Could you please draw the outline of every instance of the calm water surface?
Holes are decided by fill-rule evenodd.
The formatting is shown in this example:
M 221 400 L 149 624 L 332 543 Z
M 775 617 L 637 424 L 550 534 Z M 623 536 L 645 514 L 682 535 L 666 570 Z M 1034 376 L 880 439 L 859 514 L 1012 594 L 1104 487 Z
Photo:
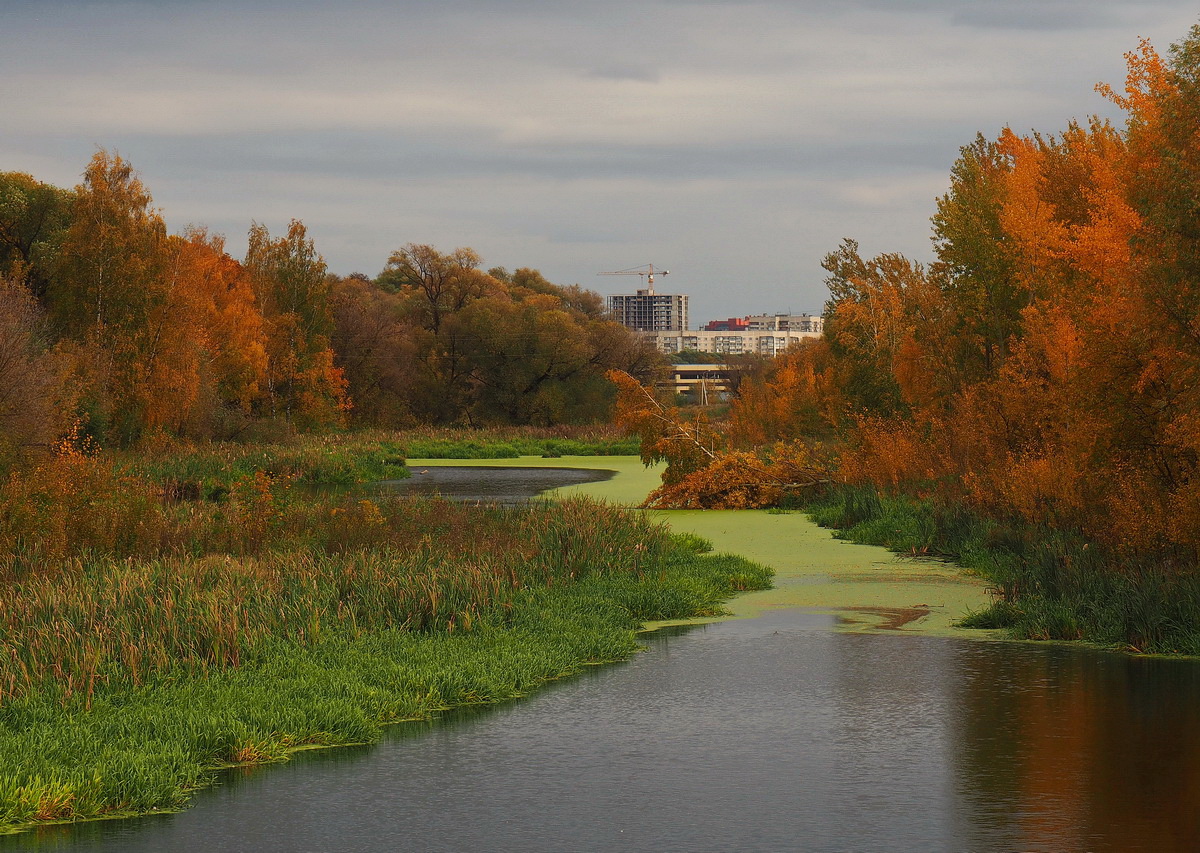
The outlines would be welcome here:
M 439 495 L 453 500 L 513 503 L 529 500 L 548 490 L 565 486 L 611 479 L 615 472 L 606 470 L 559 468 L 508 468 L 477 466 L 414 466 L 410 478 L 379 482 L 375 487 L 382 492 L 412 495 Z
M 1132 659 L 1069 648 L 831 632 L 828 616 L 782 610 L 755 620 L 722 623 L 649 638 L 650 650 L 627 663 L 591 670 L 517 703 L 393 729 L 378 747 L 305 753 L 289 763 L 227 776 L 184 814 L 43 830 L 14 840 L 2 849 L 117 851 L 392 851 L 404 850 L 657 851 L 1200 850 L 1200 668 L 1189 662 Z

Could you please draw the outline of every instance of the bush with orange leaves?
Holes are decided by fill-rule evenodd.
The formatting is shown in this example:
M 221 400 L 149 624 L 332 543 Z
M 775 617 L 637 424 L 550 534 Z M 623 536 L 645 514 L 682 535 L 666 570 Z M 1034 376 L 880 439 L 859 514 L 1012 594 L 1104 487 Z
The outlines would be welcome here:
M 623 370 L 609 370 L 605 376 L 618 387 L 614 418 L 614 423 L 628 435 L 635 435 L 641 440 L 641 459 L 646 466 L 660 462 L 668 463 L 663 475 L 664 483 L 671 484 L 710 465 L 726 445 L 724 437 L 711 429 L 703 413 L 699 411 L 690 419 L 685 417 L 678 408 L 661 401 L 653 391 Z
M 884 488 L 894 488 L 901 484 L 925 482 L 935 479 L 939 472 L 934 469 L 934 458 L 927 435 L 919 425 L 905 419 L 870 416 L 859 416 L 854 421 L 850 441 L 841 449 L 839 469 L 845 481 L 854 484 L 871 483 Z
M 112 462 L 99 456 L 93 444 L 74 429 L 57 445 L 54 458 L 36 468 L 14 472 L 0 487 L 0 545 L 9 573 L 17 560 L 32 568 L 65 558 L 92 552 L 140 554 L 159 550 L 166 528 L 158 492 L 149 482 L 120 474 Z

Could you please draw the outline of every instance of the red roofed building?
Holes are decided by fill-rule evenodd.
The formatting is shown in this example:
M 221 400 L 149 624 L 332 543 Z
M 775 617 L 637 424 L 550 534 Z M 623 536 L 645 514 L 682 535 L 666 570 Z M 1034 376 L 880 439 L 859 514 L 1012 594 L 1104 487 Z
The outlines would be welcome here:
M 723 320 L 717 320 L 711 321 L 704 327 L 704 331 L 745 331 L 749 329 L 749 322 L 747 319 L 735 318 L 730 318 Z

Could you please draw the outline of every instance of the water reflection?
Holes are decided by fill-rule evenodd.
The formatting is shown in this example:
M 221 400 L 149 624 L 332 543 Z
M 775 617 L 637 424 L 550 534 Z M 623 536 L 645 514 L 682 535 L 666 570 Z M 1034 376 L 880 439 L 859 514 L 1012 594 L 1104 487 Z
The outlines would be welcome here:
M 828 616 L 793 610 L 652 638 L 650 651 L 625 664 L 593 669 L 520 702 L 396 729 L 376 748 L 315 753 L 222 782 L 182 815 L 87 825 L 12 838 L 2 849 L 118 851 L 674 850 L 1156 850 L 1199 850 L 1200 678 L 1195 663 L 1129 659 L 1080 649 L 955 641 L 937 638 L 832 633 Z
M 1003 824 L 1014 849 L 1127 850 L 1200 850 L 1200 667 L 1196 662 L 1129 658 L 1076 648 L 1015 646 L 999 657 L 989 647 L 966 644 L 955 647 L 956 667 L 962 674 L 963 701 L 955 717 L 956 739 L 962 745 L 957 769 L 967 812 L 988 814 L 990 823 Z

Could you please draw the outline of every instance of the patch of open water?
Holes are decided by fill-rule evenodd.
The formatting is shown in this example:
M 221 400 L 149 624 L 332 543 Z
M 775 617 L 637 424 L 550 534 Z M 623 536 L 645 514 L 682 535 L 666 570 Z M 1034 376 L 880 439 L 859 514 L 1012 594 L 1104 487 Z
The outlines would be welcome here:
M 529 500 L 549 490 L 571 485 L 603 481 L 611 478 L 615 472 L 607 470 L 562 468 L 509 468 L 478 466 L 415 466 L 409 479 L 382 481 L 373 488 L 385 494 L 395 493 L 416 496 L 438 495 L 452 500 L 513 503 Z
M 1200 668 L 1190 662 L 1130 658 L 1075 648 L 832 632 L 829 616 L 783 609 L 752 620 L 738 620 L 651 635 L 648 651 L 627 663 L 593 669 L 515 703 L 448 715 L 437 722 L 397 726 L 379 746 L 300 754 L 289 763 L 229 775 L 182 814 L 42 830 L 14 841 L 26 849 L 65 851 L 389 851 L 412 850 L 599 851 L 802 850 L 943 851 L 1192 850 L 1200 846 Z

